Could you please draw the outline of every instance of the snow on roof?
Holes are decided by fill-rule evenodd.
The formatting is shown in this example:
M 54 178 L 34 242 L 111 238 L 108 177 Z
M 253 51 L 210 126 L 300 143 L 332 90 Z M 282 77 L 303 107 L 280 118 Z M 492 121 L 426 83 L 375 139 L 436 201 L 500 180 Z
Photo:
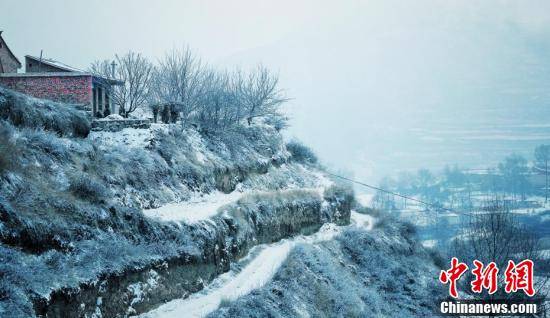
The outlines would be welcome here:
M 63 73 L 76 73 L 80 75 L 92 75 L 92 76 L 105 81 L 112 85 L 121 85 L 125 82 L 115 79 L 99 75 L 76 68 L 56 60 L 45 58 L 40 58 L 30 55 L 26 55 L 25 57 L 32 60 L 36 61 L 36 62 L 45 64 L 57 68 L 61 72 L 45 72 L 46 77 L 50 73 L 56 73 L 56 77 L 57 76 L 63 76 Z M 33 74 L 31 73 L 24 73 L 27 74 Z M 61 73 L 61 75 L 58 75 L 58 73 Z M 45 74 L 43 73 L 37 73 L 40 74 Z
M 73 72 L 80 72 L 82 73 L 87 72 L 86 71 L 73 67 L 58 61 L 52 59 L 44 58 L 40 58 L 29 55 L 26 55 L 25 57 L 36 61 L 37 62 L 45 64 L 59 69 L 64 71 Z
M 0 77 L 37 77 L 58 76 L 92 76 L 94 75 L 88 72 L 39 72 L 41 73 L 35 72 L 37 73 L 2 73 L 1 72 Z

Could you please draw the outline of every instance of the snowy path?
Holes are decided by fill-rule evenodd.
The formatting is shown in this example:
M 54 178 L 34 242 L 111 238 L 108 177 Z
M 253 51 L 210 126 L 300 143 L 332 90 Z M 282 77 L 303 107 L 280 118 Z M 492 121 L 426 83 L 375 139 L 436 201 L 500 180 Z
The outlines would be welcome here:
M 195 223 L 200 221 L 209 219 L 218 214 L 220 207 L 237 201 L 245 195 L 256 193 L 263 193 L 260 191 L 255 191 L 251 190 L 243 191 L 236 190 L 228 194 L 217 191 L 207 194 L 199 194 L 184 202 L 174 203 L 167 204 L 155 209 L 149 209 L 143 210 L 143 214 L 148 217 L 163 221 L 182 221 L 188 223 Z M 317 191 L 322 197 L 325 187 L 317 188 L 304 188 L 300 190 L 313 191 Z M 289 189 L 287 190 L 278 190 L 282 192 L 295 190 L 297 189 Z
M 169 203 L 159 208 L 143 210 L 144 215 L 148 217 L 159 219 L 163 221 L 183 221 L 187 223 L 193 223 L 213 217 L 218 213 L 218 209 L 225 205 L 236 201 L 249 192 L 244 192 L 234 191 L 228 194 L 223 193 L 219 191 L 216 191 L 211 193 L 191 198 L 191 200 L 179 203 Z
M 351 226 L 362 227 L 368 230 L 372 229 L 375 219 L 371 216 L 352 212 L 351 218 L 352 224 L 348 226 L 337 226 L 333 224 L 324 224 L 319 231 L 309 236 L 298 236 L 270 244 L 265 244 L 254 247 L 247 256 L 232 266 L 230 271 L 221 275 L 215 279 L 203 290 L 185 299 L 178 299 L 167 303 L 154 310 L 139 316 L 143 318 L 156 318 L 203 317 L 217 309 L 222 301 L 231 301 L 254 290 L 263 286 L 270 281 L 275 273 L 282 264 L 293 247 L 300 243 L 313 243 L 331 240 L 346 228 Z

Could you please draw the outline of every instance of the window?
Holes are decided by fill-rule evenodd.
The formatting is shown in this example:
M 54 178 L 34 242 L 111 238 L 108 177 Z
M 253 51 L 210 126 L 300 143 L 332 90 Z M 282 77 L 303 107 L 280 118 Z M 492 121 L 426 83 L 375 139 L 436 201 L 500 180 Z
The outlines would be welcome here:
M 29 63 L 28 66 L 29 68 L 32 67 L 32 63 Z
M 0 48 L 4 47 L 3 46 L 3 44 L 0 40 Z

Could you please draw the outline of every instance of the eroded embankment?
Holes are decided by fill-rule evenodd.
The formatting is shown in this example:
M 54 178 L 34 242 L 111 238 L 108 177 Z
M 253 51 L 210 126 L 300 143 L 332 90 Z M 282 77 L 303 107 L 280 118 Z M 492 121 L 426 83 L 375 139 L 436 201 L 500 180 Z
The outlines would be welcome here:
M 145 318 L 154 318 L 203 317 L 217 309 L 221 304 L 225 304 L 238 298 L 248 294 L 252 291 L 261 288 L 270 281 L 294 248 L 303 244 L 309 245 L 332 240 L 344 231 L 351 228 L 360 228 L 368 231 L 372 229 L 375 219 L 371 216 L 352 211 L 350 225 L 338 226 L 332 223 L 326 223 L 318 231 L 311 235 L 300 235 L 269 244 L 263 244 L 253 247 L 246 257 L 231 265 L 231 270 L 219 276 L 203 290 L 184 299 L 177 299 L 167 303 L 154 310 L 139 316 Z
M 241 297 L 225 299 L 217 310 L 210 313 L 205 317 L 214 318 L 253 317 L 439 317 L 436 298 L 445 293 L 443 285 L 438 284 L 437 277 L 440 270 L 428 252 L 422 247 L 414 233 L 414 228 L 397 220 L 379 219 L 374 228 L 348 227 L 332 240 L 297 245 L 288 255 L 286 259 L 267 284 Z M 154 317 L 194 317 L 175 310 L 163 315 L 150 315 Z
M 209 220 L 191 224 L 182 224 L 182 231 L 189 231 L 195 248 L 186 253 L 162 260 L 140 268 L 107 275 L 92 283 L 82 284 L 79 288 L 61 289 L 51 294 L 49 299 L 40 298 L 35 301 L 36 314 L 50 317 L 78 317 L 100 313 L 104 316 L 113 317 L 141 313 L 154 308 L 169 300 L 181 297 L 197 291 L 218 275 L 229 270 L 229 263 L 246 255 L 250 248 L 258 244 L 274 242 L 298 234 L 309 234 L 315 232 L 325 223 L 347 224 L 349 222 L 352 197 L 350 193 L 341 189 L 329 188 L 322 198 L 317 192 L 300 190 L 251 195 L 223 208 L 223 212 Z
M 346 199 L 338 202 L 336 192 L 326 194 L 328 204 L 324 204 L 318 192 L 296 191 L 290 189 L 328 188 L 326 180 L 310 161 L 300 161 L 288 150 L 279 131 L 269 124 L 258 122 L 215 133 L 179 124 L 167 125 L 153 124 L 150 129 L 126 129 L 120 132 L 87 132 L 85 115 L 65 105 L 39 100 L 0 87 L 0 118 L 0 153 L 0 317 L 32 317 L 38 314 L 59 317 L 92 315 L 121 316 L 151 308 L 162 302 L 202 288 L 204 282 L 226 270 L 230 261 L 244 255 L 251 246 L 314 230 L 330 219 L 346 222 Z M 237 189 L 247 193 L 261 191 L 263 195 L 246 197 L 227 211 L 207 221 L 202 219 L 192 224 L 181 224 L 148 217 L 140 210 L 158 208 L 170 203 L 184 203 L 204 194 L 229 193 Z

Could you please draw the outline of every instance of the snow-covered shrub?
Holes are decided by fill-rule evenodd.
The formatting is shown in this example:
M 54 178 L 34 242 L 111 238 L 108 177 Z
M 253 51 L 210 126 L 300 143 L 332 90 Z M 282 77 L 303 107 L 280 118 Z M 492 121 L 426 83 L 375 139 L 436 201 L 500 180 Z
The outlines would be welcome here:
M 100 203 L 106 201 L 111 195 L 110 191 L 102 184 L 90 178 L 90 176 L 82 174 L 74 177 L 70 180 L 70 184 L 69 189 L 73 194 L 82 199 L 89 200 L 87 201 Z
M 406 221 L 402 221 L 400 226 L 400 230 L 403 237 L 409 238 L 413 238 L 417 233 L 417 229 L 415 225 L 411 223 Z
M 282 137 L 273 127 L 265 125 L 257 125 L 245 126 L 239 125 L 222 132 L 211 133 L 206 139 L 208 146 L 224 155 L 228 155 L 227 159 L 234 158 L 233 160 L 240 164 L 253 160 L 257 161 L 257 156 L 261 155 L 271 159 L 275 159 L 280 156 L 288 156 L 284 148 Z
M 443 256 L 440 251 L 434 248 L 426 248 L 427 251 L 434 264 L 437 268 L 442 269 L 449 265 L 447 265 L 447 261 Z
M 85 112 L 77 109 L 77 105 L 71 105 L 33 98 L 29 96 L 4 88 L 0 88 L 0 118 L 9 121 L 17 126 L 36 128 L 41 128 L 55 132 L 60 135 L 67 136 L 86 137 L 91 129 L 91 124 Z
M 287 143 L 286 148 L 291 154 L 292 159 L 297 162 L 303 163 L 314 164 L 318 162 L 318 158 L 312 150 L 299 141 L 294 140 Z
M 264 119 L 264 123 L 271 126 L 277 130 L 278 131 L 280 131 L 289 127 L 289 126 L 288 122 L 289 118 L 283 115 L 277 114 L 276 115 L 270 116 Z
M 22 138 L 26 139 L 27 144 L 30 148 L 34 150 L 34 154 L 43 158 L 42 154 L 49 156 L 53 156 L 53 159 L 66 160 L 70 157 L 70 151 L 65 143 L 62 142 L 55 134 L 34 129 L 22 129 L 21 134 Z M 45 163 L 44 161 L 40 161 L 41 163 Z
M 325 199 L 330 202 L 334 201 L 345 202 L 350 205 L 348 209 L 351 209 L 352 205 L 354 202 L 354 192 L 352 187 L 346 184 L 333 184 L 325 190 L 323 195 Z
M 388 213 L 384 213 L 378 217 L 377 220 L 374 225 L 374 228 L 380 229 L 384 229 L 385 228 L 391 224 L 396 222 L 396 219 Z
M 10 126 L 6 122 L 2 121 L 0 123 L 0 175 L 7 171 L 12 169 L 15 165 L 16 159 L 17 159 L 18 149 L 13 137 L 13 132 Z

